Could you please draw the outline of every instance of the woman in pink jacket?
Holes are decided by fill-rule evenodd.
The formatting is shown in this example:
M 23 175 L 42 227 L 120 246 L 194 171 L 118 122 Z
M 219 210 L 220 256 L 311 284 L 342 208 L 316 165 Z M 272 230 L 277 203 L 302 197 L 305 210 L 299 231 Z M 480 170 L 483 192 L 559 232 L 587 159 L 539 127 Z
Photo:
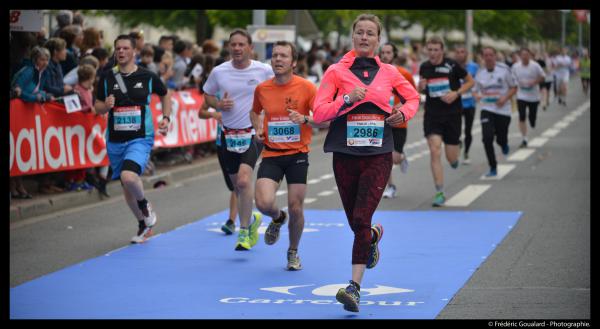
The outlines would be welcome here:
M 371 226 L 372 217 L 380 201 L 392 168 L 393 137 L 391 126 L 407 121 L 413 117 L 419 107 L 419 95 L 409 82 L 391 65 L 382 63 L 375 53 L 380 43 L 381 23 L 377 16 L 363 13 L 354 21 L 352 29 L 353 49 L 349 52 L 337 63 L 330 66 L 324 75 L 315 99 L 314 108 L 314 121 L 318 123 L 326 121 L 331 121 L 324 147 L 325 152 L 333 152 L 333 167 L 338 189 L 350 226 L 354 233 L 354 239 L 352 255 L 352 279 L 348 288 L 338 290 L 336 298 L 348 311 L 357 312 L 360 299 L 360 286 L 365 268 L 372 268 L 377 264 L 379 257 L 378 243 L 383 235 L 383 227 L 379 224 Z M 394 92 L 405 104 L 399 104 L 392 108 L 389 101 Z

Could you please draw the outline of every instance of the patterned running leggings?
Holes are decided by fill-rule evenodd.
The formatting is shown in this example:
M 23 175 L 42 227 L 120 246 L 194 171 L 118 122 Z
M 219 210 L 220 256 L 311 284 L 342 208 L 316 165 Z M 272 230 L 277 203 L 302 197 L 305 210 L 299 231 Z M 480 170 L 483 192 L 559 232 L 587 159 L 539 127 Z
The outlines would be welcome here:
M 338 153 L 333 153 L 333 169 L 338 189 L 350 227 L 354 233 L 354 240 L 352 254 L 352 264 L 367 264 L 368 256 L 372 239 L 371 234 L 371 223 L 372 217 L 381 199 L 392 169 L 392 152 L 370 156 L 355 156 Z

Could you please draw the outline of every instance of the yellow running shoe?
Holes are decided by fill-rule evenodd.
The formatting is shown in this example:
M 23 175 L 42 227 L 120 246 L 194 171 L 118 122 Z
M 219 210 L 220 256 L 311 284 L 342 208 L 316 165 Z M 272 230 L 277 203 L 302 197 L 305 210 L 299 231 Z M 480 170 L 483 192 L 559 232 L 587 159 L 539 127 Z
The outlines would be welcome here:
M 250 241 L 249 234 L 249 230 L 247 229 L 240 229 L 239 232 L 238 239 L 236 245 L 235 250 L 242 251 L 250 250 L 252 246 Z
M 252 223 L 249 228 L 249 234 L 250 246 L 252 247 L 257 244 L 258 238 L 258 229 L 261 225 L 262 221 L 262 214 L 259 212 L 253 212 L 254 221 Z

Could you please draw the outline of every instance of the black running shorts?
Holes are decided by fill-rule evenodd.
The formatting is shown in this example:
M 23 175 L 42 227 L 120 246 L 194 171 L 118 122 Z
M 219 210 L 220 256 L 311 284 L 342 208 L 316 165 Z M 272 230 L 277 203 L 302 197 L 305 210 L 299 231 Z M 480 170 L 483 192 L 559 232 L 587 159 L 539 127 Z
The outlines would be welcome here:
M 407 128 L 392 128 L 393 137 L 394 141 L 394 150 L 399 153 L 403 153 L 403 148 L 406 141 L 407 135 Z
M 256 141 L 255 136 L 252 136 L 252 140 L 248 149 L 243 153 L 239 153 L 228 151 L 226 147 L 225 134 L 221 134 L 221 147 L 217 149 L 222 153 L 223 166 L 225 170 L 228 174 L 237 174 L 239 170 L 240 165 L 244 163 L 248 165 L 254 169 L 256 163 L 261 152 L 262 152 L 263 144 Z
M 278 183 L 280 183 L 284 175 L 286 178 L 287 185 L 294 184 L 306 184 L 307 180 L 308 166 L 309 166 L 307 153 L 296 153 L 296 154 L 263 158 L 258 171 L 257 179 L 264 178 L 268 178 Z
M 448 145 L 458 145 L 461 134 L 461 130 L 462 122 L 461 113 L 457 112 L 456 114 L 440 115 L 429 115 L 425 111 L 424 120 L 424 135 L 427 137 L 432 134 L 443 136 L 442 137 L 443 142 Z

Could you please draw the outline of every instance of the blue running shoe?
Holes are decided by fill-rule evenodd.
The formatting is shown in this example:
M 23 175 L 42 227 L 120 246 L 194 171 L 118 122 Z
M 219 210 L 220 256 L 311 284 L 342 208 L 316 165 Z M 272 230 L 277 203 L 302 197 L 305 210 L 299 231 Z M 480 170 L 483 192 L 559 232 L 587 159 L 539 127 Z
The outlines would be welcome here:
M 484 176 L 487 177 L 493 177 L 497 176 L 497 169 L 493 168 Z
M 336 295 L 336 300 L 342 304 L 344 309 L 351 312 L 359 312 L 360 293 L 354 282 L 350 279 L 350 284 L 345 288 L 340 288 Z
M 509 151 L 510 149 L 508 144 L 504 144 L 506 145 L 502 146 L 502 152 L 504 155 L 508 155 L 509 153 Z
M 380 256 L 380 252 L 378 246 L 378 244 L 380 241 L 384 232 L 382 224 L 376 224 L 371 227 L 373 238 L 373 242 L 371 243 L 369 256 L 366 267 L 368 269 L 374 268 L 377 264 L 379 260 Z
M 434 200 L 432 204 L 433 207 L 442 207 L 445 202 L 445 196 L 443 192 L 437 192 L 434 198 Z

